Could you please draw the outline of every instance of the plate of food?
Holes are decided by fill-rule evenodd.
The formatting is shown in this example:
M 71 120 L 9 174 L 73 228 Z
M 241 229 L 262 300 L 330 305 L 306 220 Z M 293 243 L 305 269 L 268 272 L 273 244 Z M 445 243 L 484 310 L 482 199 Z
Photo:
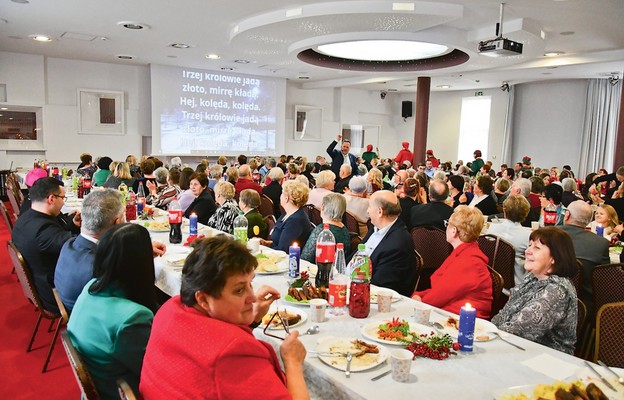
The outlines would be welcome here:
M 399 318 L 392 318 L 391 320 L 375 321 L 366 325 L 361 328 L 362 335 L 368 339 L 373 340 L 380 343 L 394 345 L 400 345 L 404 346 L 408 343 L 413 341 L 414 337 L 418 335 L 431 333 L 435 329 L 417 323 L 409 322 Z
M 477 318 L 475 324 L 474 341 L 481 342 L 489 341 L 497 338 L 496 332 L 498 332 L 498 328 L 494 324 L 489 321 Z M 453 317 L 446 317 L 432 312 L 431 321 L 440 323 L 444 327 L 443 332 L 449 334 L 452 338 L 457 339 L 459 326 L 459 318 Z
M 397 302 L 401 299 L 401 295 L 397 292 L 393 290 L 388 288 L 378 287 L 371 285 L 370 292 L 370 300 L 371 304 L 377 304 L 377 293 L 380 291 L 388 291 L 392 293 L 392 301 L 393 303 Z
M 587 379 L 579 379 L 570 382 L 558 381 L 547 384 L 527 385 L 519 386 L 498 390 L 493 393 L 495 400 L 539 400 L 576 399 L 606 400 L 621 397 L 614 397 L 613 391 L 606 388 L 602 382 L 591 382 Z M 624 386 L 622 386 L 623 390 L 617 393 L 621 396 L 624 395 Z
M 328 295 L 327 289 L 323 287 L 319 288 L 313 286 L 309 285 L 301 288 L 296 288 L 290 287 L 287 294 L 283 300 L 293 304 L 309 306 L 309 301 L 316 298 L 327 299 Z
M 280 274 L 288 271 L 288 261 L 283 253 L 270 252 L 272 253 L 262 252 L 255 255 L 258 262 L 258 266 L 255 270 L 256 274 L 263 275 Z
M 178 268 L 182 268 L 188 255 L 191 253 L 192 249 L 187 247 L 171 246 L 167 250 L 167 251 L 162 257 L 163 261 L 168 265 L 172 267 Z
M 139 220 L 137 223 L 141 225 L 147 229 L 152 232 L 169 232 L 170 230 L 170 226 L 168 221 L 167 220 L 163 221 L 157 220 Z
M 280 307 L 279 310 L 280 315 L 283 319 L 287 321 L 289 328 L 300 326 L 306 322 L 308 318 L 307 313 L 301 310 L 294 307 L 286 306 L 284 307 Z M 272 306 L 267 314 L 263 317 L 261 326 L 264 327 L 271 321 L 270 325 L 268 329 L 273 330 L 280 330 L 284 328 L 280 320 L 277 316 L 271 320 L 271 319 L 276 312 L 276 307 Z
M 346 355 L 349 351 L 353 356 L 350 367 L 350 372 L 356 372 L 365 371 L 376 367 L 384 363 L 389 357 L 389 351 L 382 347 L 358 339 L 338 337 L 329 337 L 323 339 L 319 344 L 317 350 L 319 354 L 318 358 L 323 362 L 328 365 L 339 370 L 345 371 L 347 362 Z

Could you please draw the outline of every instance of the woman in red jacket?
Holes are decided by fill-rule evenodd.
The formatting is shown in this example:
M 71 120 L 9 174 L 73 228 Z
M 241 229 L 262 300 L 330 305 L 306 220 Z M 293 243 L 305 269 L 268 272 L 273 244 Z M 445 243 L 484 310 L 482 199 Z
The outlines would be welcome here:
M 456 314 L 460 313 L 460 307 L 469 302 L 477 311 L 478 318 L 489 319 L 492 305 L 492 283 L 487 264 L 487 258 L 479 248 L 477 241 L 483 227 L 483 215 L 480 210 L 462 205 L 457 207 L 446 224 L 446 240 L 455 248 L 445 261 L 431 276 L 431 288 L 413 293 L 412 298 Z

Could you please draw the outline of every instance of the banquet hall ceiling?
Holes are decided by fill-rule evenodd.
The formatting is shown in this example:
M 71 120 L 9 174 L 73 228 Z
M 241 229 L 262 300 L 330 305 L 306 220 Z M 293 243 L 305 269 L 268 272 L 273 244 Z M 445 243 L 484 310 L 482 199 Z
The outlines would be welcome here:
M 478 42 L 495 38 L 495 26 L 499 19 L 500 2 L 491 0 L 462 0 L 405 2 L 348 0 L 334 2 L 261 0 L 183 0 L 175 1 L 153 0 L 0 0 L 0 50 L 80 60 L 137 65 L 161 64 L 212 70 L 224 69 L 239 73 L 285 78 L 298 83 L 304 88 L 349 87 L 371 90 L 413 92 L 419 75 L 432 77 L 431 90 L 440 90 L 438 86 L 451 85 L 450 91 L 498 87 L 505 81 L 512 85 L 530 81 L 579 78 L 606 78 L 617 73 L 621 79 L 624 63 L 624 0 L 507 0 L 504 12 L 503 36 L 524 44 L 523 55 L 495 58 L 478 54 Z M 304 63 L 297 56 L 300 52 L 320 44 L 354 39 L 390 39 L 413 40 L 443 44 L 467 54 L 467 61 L 450 67 L 417 71 L 343 70 Z M 120 22 L 134 22 L 146 25 L 145 29 L 133 30 L 124 28 Z M 36 42 L 28 37 L 35 34 L 49 35 L 53 41 L 46 43 Z M 563 52 L 559 57 L 545 57 L 543 53 L 552 51 Z M 208 60 L 206 54 L 219 54 L 220 60 Z M 170 47 L 174 43 L 191 45 L 185 49 Z M 130 61 L 117 56 L 131 56 Z

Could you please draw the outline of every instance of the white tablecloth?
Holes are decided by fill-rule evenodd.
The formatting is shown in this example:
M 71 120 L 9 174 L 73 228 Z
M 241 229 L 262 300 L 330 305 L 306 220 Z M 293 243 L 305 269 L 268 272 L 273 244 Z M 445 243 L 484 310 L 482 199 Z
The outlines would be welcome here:
M 426 399 L 494 399 L 494 393 L 510 387 L 553 382 L 552 377 L 523 364 L 532 362 L 553 376 L 563 370 L 571 372 L 566 378 L 595 376 L 584 365 L 582 360 L 510 334 L 507 339 L 527 349 L 522 351 L 498 339 L 487 342 L 475 342 L 473 353 L 462 353 L 441 361 L 417 357 L 412 364 L 410 382 L 400 383 L 393 381 L 390 375 L 374 382 L 370 379 L 389 369 L 389 362 L 364 372 L 353 373 L 348 380 L 344 373 L 325 364 L 314 355 L 307 354 L 304 371 L 308 387 L 313 398 L 320 399 L 403 399 L 411 398 Z M 392 304 L 391 312 L 382 314 L 377 311 L 375 303 L 371 305 L 371 313 L 367 319 L 355 319 L 346 315 L 337 317 L 330 314 L 325 322 L 319 323 L 320 333 L 313 336 L 302 336 L 301 340 L 308 350 L 316 350 L 319 339 L 329 336 L 363 338 L 361 328 L 372 321 L 379 321 L 393 317 L 399 317 L 410 321 L 413 313 L 414 300 L 403 297 L 400 301 Z M 172 295 L 179 293 L 181 270 L 164 265 L 162 259 L 156 259 L 155 265 L 158 288 Z M 277 289 L 284 295 L 288 288 L 287 273 L 275 275 L 255 275 L 254 287 L 267 284 Z M 259 327 L 253 332 L 257 337 L 270 343 L 279 351 L 280 340 L 267 337 Z M 613 393 L 597 382 L 610 398 L 624 398 L 624 385 L 618 395 Z M 151 233 L 154 239 L 168 243 L 167 233 Z M 302 333 L 313 324 L 309 321 L 296 328 Z M 610 380 L 607 370 L 598 367 Z M 309 311 L 308 307 L 296 306 L 305 312 Z M 185 240 L 188 234 L 187 226 L 183 231 Z M 546 361 L 538 356 L 551 356 Z M 434 309 L 434 312 L 444 313 L 444 311 Z M 280 305 L 291 304 L 279 301 Z M 394 346 L 385 346 L 389 348 L 401 348 Z

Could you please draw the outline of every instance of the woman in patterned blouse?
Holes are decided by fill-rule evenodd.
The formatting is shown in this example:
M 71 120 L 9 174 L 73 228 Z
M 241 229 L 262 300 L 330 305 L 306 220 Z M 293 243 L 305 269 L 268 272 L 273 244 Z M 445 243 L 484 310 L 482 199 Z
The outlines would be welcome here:
M 240 210 L 235 200 L 234 201 L 235 190 L 234 186 L 229 182 L 219 182 L 214 186 L 215 200 L 220 206 L 210 218 L 207 224 L 208 226 L 230 234 L 233 234 L 233 223 Z
M 531 232 L 529 246 L 525 252 L 526 260 L 524 268 L 527 272 L 522 283 L 511 291 L 511 297 L 503 309 L 491 320 L 499 329 L 525 338 L 566 353 L 573 354 L 576 340 L 577 312 L 577 297 L 576 292 L 569 278 L 576 272 L 576 262 L 573 244 L 569 234 L 555 227 L 547 227 Z

